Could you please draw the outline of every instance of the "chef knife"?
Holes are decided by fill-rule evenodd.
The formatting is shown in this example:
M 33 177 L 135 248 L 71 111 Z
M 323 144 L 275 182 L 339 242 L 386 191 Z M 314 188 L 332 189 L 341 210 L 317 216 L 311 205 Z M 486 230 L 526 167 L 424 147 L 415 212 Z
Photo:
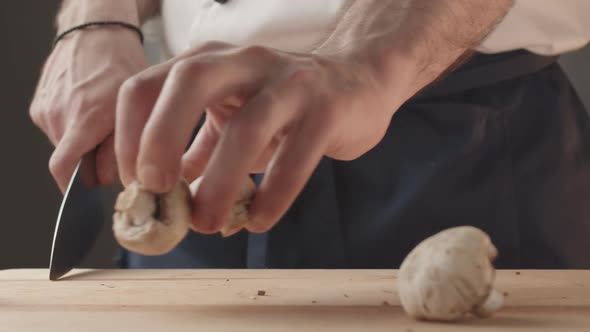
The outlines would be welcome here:
M 100 232 L 104 222 L 103 200 L 102 191 L 96 180 L 94 153 L 92 152 L 83 157 L 78 164 L 69 183 L 60 207 L 55 228 L 51 252 L 49 280 L 56 280 L 64 275 L 81 263 L 91 250 Z

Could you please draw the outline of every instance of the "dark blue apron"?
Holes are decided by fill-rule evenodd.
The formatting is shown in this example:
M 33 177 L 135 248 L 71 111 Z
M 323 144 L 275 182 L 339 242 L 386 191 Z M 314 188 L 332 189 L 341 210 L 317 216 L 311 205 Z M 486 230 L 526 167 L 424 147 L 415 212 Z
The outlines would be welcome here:
M 479 54 L 408 101 L 396 114 L 385 137 L 380 144 L 357 160 L 344 162 L 324 158 L 304 189 L 280 223 L 267 234 L 259 235 L 242 232 L 230 238 L 192 233 L 171 253 L 157 257 L 148 257 L 127 252 L 121 252 L 119 263 L 122 267 L 135 268 L 397 268 L 407 253 L 422 239 L 445 228 L 461 225 L 475 225 L 489 234 L 501 253 L 495 265 L 499 268 L 590 268 L 590 122 L 575 92 L 553 57 L 543 57 L 519 51 L 492 55 Z

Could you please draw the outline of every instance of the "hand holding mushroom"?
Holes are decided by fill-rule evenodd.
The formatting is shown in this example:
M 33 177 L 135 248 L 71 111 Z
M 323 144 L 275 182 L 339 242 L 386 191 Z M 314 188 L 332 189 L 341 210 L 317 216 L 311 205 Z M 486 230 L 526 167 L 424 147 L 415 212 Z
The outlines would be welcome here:
M 492 262 L 497 255 L 497 250 L 486 233 L 474 227 L 468 226 L 462 226 L 445 230 L 426 239 L 411 251 L 401 265 L 398 278 L 398 290 L 401 303 L 407 314 L 418 319 L 450 321 L 459 319 L 472 314 L 479 317 L 486 317 L 501 307 L 503 303 L 503 295 L 493 288 L 495 272 Z
M 191 220 L 191 191 L 193 195 L 197 192 L 202 177 L 191 184 L 191 190 L 185 181 L 179 181 L 172 190 L 163 194 L 154 194 L 147 191 L 137 182 L 133 182 L 122 192 L 118 196 L 115 206 L 115 212 L 113 218 L 113 231 L 118 244 L 131 251 L 146 255 L 162 255 L 173 249 L 188 233 Z M 242 229 L 248 222 L 248 208 L 252 196 L 256 188 L 254 182 L 248 177 L 244 182 L 239 198 L 235 203 L 229 220 L 225 222 L 220 234 L 225 237 L 233 235 Z

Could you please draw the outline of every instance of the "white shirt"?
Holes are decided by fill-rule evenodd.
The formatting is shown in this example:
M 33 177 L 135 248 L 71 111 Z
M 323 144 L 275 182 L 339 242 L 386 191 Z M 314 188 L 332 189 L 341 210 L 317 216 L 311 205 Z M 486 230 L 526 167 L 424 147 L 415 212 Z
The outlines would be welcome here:
M 537 54 L 554 55 L 580 49 L 590 42 L 590 0 L 516 0 L 514 6 L 499 25 L 495 29 L 483 42 L 477 50 L 486 53 L 494 53 L 518 49 L 526 49 Z
M 211 0 L 162 0 L 162 10 L 161 19 L 152 22 L 152 28 L 147 29 L 148 38 L 159 39 L 166 57 L 172 56 L 212 40 L 223 41 L 239 45 L 260 45 L 288 51 L 305 52 L 311 50 L 325 40 L 352 0 L 230 0 L 223 5 Z M 503 20 L 479 46 L 477 50 L 484 53 L 494 53 L 519 49 L 525 49 L 538 54 L 559 54 L 578 49 L 590 42 L 590 0 L 515 0 L 515 5 Z

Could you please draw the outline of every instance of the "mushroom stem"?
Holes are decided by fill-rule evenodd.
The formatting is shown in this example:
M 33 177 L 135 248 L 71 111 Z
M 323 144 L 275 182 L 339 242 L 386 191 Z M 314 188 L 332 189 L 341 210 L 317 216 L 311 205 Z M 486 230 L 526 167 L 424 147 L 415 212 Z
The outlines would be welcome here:
M 475 315 L 479 317 L 487 317 L 502 307 L 504 300 L 504 295 L 498 291 L 496 289 L 492 288 L 489 293 L 486 299 L 480 304 L 476 306 L 472 312 Z

